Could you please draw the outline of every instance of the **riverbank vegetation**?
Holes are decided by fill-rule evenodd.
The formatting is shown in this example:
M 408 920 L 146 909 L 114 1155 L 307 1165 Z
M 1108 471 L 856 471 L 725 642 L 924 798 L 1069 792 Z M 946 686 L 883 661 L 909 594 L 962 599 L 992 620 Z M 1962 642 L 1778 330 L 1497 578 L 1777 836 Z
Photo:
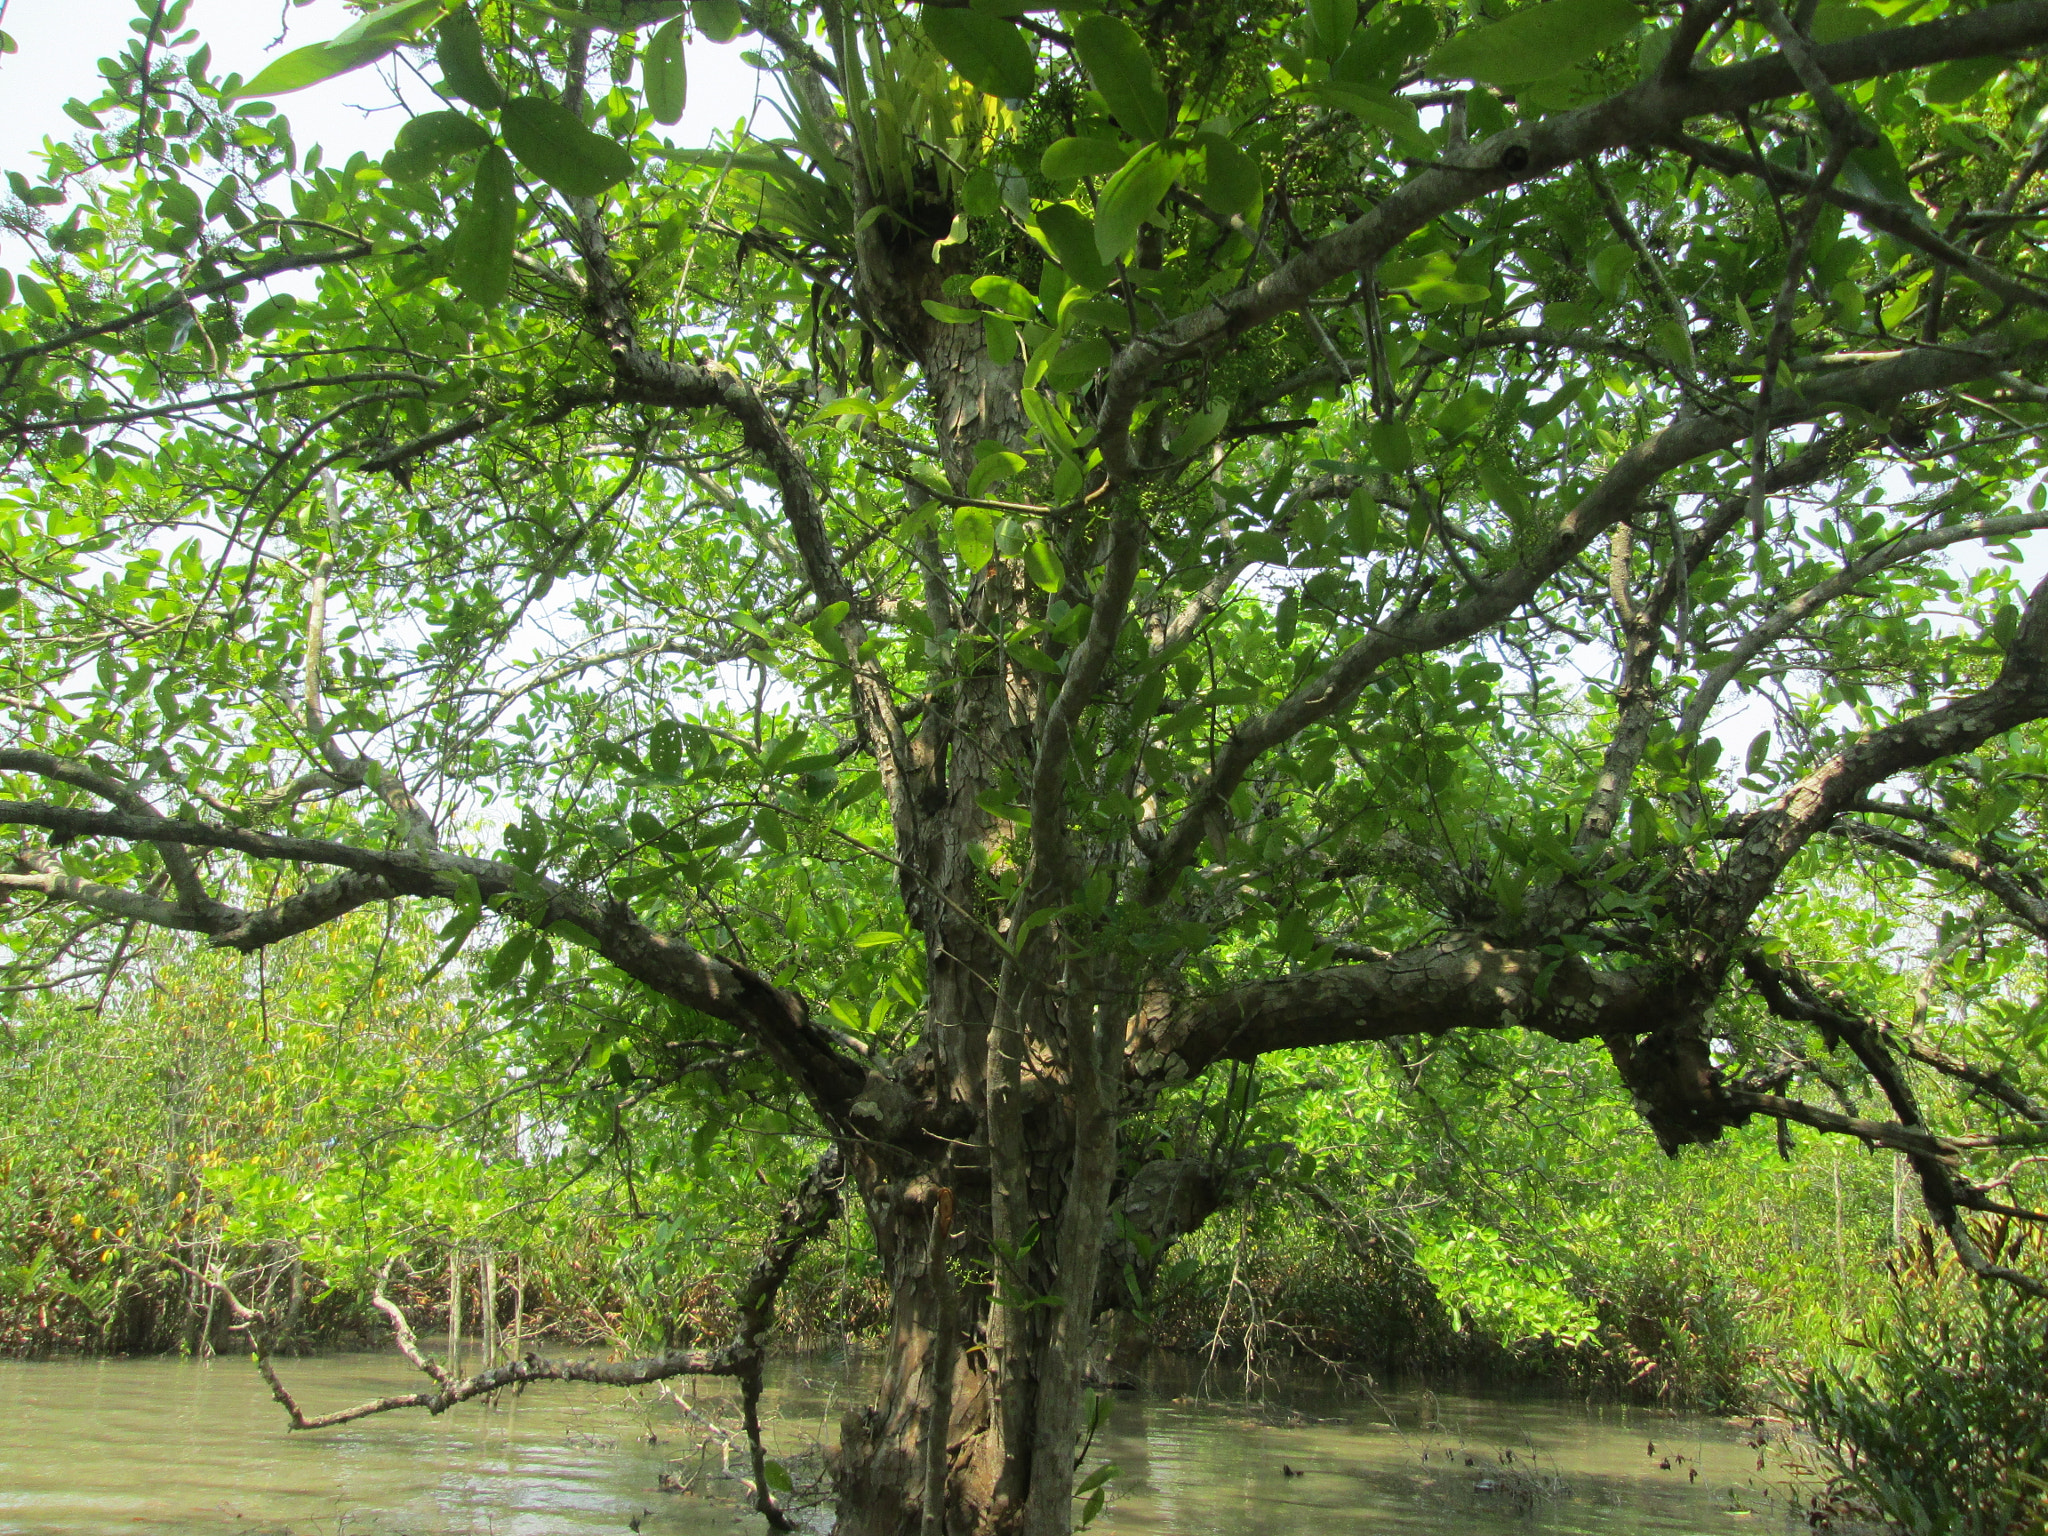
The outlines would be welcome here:
M 753 1416 L 776 1313 L 876 1337 L 876 1400 L 843 1420 L 833 1476 L 840 1536 L 1062 1536 L 1101 1488 L 1079 1469 L 1101 1318 L 1244 1372 L 1278 1349 L 1370 1368 L 1509 1369 L 1601 1390 L 1734 1405 L 1774 1379 L 1836 1415 L 1847 1476 L 1876 1454 L 1857 1380 L 1912 1381 L 1912 1355 L 1833 1369 L 1888 1296 L 1883 1262 L 1934 1230 L 1977 1291 L 2034 1314 L 2048 1280 L 2003 1225 L 2048 1222 L 2048 595 L 2023 542 L 2048 525 L 2048 270 L 2034 238 L 2048 148 L 2042 0 L 1756 1 L 1021 6 L 850 0 L 399 0 L 245 78 L 224 72 L 178 0 L 140 0 L 133 39 L 37 167 L 10 171 L 0 309 L 0 797 L 9 1323 L 22 1345 L 205 1348 L 230 1329 L 264 1364 L 376 1311 L 422 1371 L 422 1390 L 322 1419 L 458 1405 L 550 1379 L 739 1381 L 759 1513 L 783 1525 Z M 511 1275 L 515 1340 L 540 1324 L 608 1346 L 595 1363 L 527 1353 L 448 1370 L 403 1323 Z M 740 40 L 781 120 L 679 145 L 689 48 Z M 292 93 L 344 75 L 381 82 L 408 119 L 388 155 L 297 141 Z
M 423 1333 L 447 1328 L 450 1257 L 463 1260 L 461 1325 L 473 1351 L 481 1335 L 480 1256 L 493 1254 L 503 1331 L 636 1353 L 722 1337 L 734 1287 L 784 1185 L 810 1158 L 802 1125 L 772 1103 L 740 1125 L 664 1113 L 653 1095 L 621 1094 L 608 1060 L 550 1061 L 457 975 L 430 976 L 438 947 L 430 929 L 396 908 L 363 914 L 259 961 L 185 945 L 160 949 L 112 990 L 40 1000 L 18 1013 L 0 1059 L 1 1338 L 11 1351 L 238 1351 L 247 1345 L 205 1277 L 216 1276 L 279 1319 L 272 1347 L 285 1352 L 386 1338 L 389 1323 L 367 1305 L 380 1277 Z M 1277 1059 L 1166 1103 L 1136 1129 L 1184 1155 L 1263 1154 L 1225 1220 L 1184 1241 L 1143 1299 L 1121 1298 L 1104 1341 L 1103 1371 L 1151 1345 L 1208 1358 L 1219 1380 L 1255 1385 L 1263 1367 L 1323 1363 L 1347 1373 L 1530 1382 L 1597 1396 L 1743 1411 L 1767 1403 L 1785 1371 L 1840 1358 L 1850 1341 L 1884 1325 L 1891 1263 L 1925 1237 L 1895 1158 L 1827 1146 L 1785 1158 L 1774 1141 L 1723 1144 L 1672 1167 L 1607 1080 L 1562 1057 L 1528 1093 L 1518 1064 L 1457 1047 L 1409 1058 L 1377 1049 Z M 856 1220 L 803 1266 L 782 1304 L 782 1337 L 792 1345 L 876 1344 L 883 1299 L 871 1246 Z

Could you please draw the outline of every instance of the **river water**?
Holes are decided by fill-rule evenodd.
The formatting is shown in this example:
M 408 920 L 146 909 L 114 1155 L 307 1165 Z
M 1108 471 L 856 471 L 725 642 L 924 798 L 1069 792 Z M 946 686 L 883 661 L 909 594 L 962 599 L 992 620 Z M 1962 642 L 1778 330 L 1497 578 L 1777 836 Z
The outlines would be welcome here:
M 764 1529 L 741 1505 L 744 1456 L 727 1456 L 712 1426 L 736 1427 L 738 1406 L 723 1382 L 677 1383 L 689 1408 L 661 1396 L 548 1383 L 494 1405 L 466 1404 L 435 1420 L 414 1409 L 315 1433 L 286 1434 L 281 1413 L 246 1360 L 0 1361 L 0 1536 L 130 1532 L 188 1536 L 576 1536 L 586 1532 L 729 1533 Z M 1105 1536 L 1204 1536 L 1570 1533 L 1715 1533 L 1791 1529 L 1801 1506 L 1775 1452 L 1762 1472 L 1749 1421 L 1508 1397 L 1337 1389 L 1315 1378 L 1267 1383 L 1258 1402 L 1163 1361 L 1118 1402 L 1089 1459 L 1117 1464 L 1109 1506 L 1090 1529 Z M 770 1381 L 770 1450 L 819 1495 L 820 1450 L 862 1390 L 858 1367 L 843 1361 L 786 1361 Z M 309 1413 L 420 1385 L 396 1355 L 361 1354 L 280 1362 L 280 1372 Z

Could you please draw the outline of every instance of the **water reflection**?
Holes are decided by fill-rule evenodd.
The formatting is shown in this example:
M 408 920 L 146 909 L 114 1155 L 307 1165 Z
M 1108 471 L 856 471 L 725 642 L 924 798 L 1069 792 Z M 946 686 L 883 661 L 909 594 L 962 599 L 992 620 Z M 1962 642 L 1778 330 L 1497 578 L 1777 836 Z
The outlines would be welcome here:
M 1759 1432 L 1750 1421 L 1543 1400 L 1452 1393 L 1343 1391 L 1312 1381 L 1295 1381 L 1252 1404 L 1207 1399 L 1190 1373 L 1162 1363 L 1135 1393 L 1123 1393 L 1098 1450 L 1120 1468 L 1113 1502 L 1094 1527 L 1107 1535 L 1244 1536 L 1277 1530 L 1339 1536 L 1391 1533 L 1474 1536 L 1497 1532 L 1658 1533 L 1681 1536 L 1803 1524 L 1803 1503 L 1775 1450 L 1759 1471 Z
M 176 1536 L 572 1536 L 582 1532 L 720 1533 L 761 1530 L 715 1436 L 658 1397 L 556 1383 L 433 1419 L 414 1410 L 313 1434 L 286 1435 L 279 1410 L 244 1360 L 0 1362 L 0 1536 L 63 1536 L 128 1530 Z M 1163 1361 L 1119 1405 L 1089 1459 L 1119 1465 L 1110 1505 L 1093 1527 L 1104 1536 L 1263 1536 L 1266 1532 L 1360 1533 L 1713 1533 L 1781 1527 L 1797 1514 L 1776 1459 L 1761 1473 L 1748 1422 L 1471 1395 L 1340 1391 L 1314 1379 L 1269 1386 L 1263 1403 L 1220 1401 L 1184 1369 Z M 771 1381 L 771 1449 L 803 1477 L 861 1387 L 852 1362 L 786 1362 Z M 284 1373 L 309 1412 L 416 1385 L 396 1356 L 370 1354 L 285 1362 Z M 736 1423 L 737 1405 L 723 1382 L 681 1388 L 715 1422 Z

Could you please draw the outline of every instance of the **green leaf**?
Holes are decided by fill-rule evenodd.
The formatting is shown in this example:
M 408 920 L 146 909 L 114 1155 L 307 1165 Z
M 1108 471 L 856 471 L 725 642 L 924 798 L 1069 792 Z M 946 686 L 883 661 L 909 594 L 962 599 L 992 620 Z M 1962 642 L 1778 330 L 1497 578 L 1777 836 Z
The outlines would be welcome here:
M 983 317 L 987 346 L 991 359 L 1000 366 L 1007 366 L 1015 360 L 1019 349 L 1017 323 L 1006 316 L 988 314 Z
M 780 1462 L 772 1460 L 763 1460 L 763 1480 L 771 1491 L 788 1493 L 791 1489 L 792 1483 L 789 1474 Z
M 448 0 L 399 0 L 367 13 L 332 40 L 334 45 L 347 46 L 373 42 L 395 44 L 411 40 L 439 19 L 448 7 Z
M 484 967 L 484 981 L 489 988 L 499 988 L 510 984 L 523 970 L 535 946 L 540 940 L 539 934 L 531 929 L 522 929 L 500 946 Z
M 687 93 L 687 78 L 684 47 L 684 23 L 679 16 L 664 24 L 649 41 L 642 63 L 643 79 L 648 105 L 656 121 L 671 125 L 679 123 L 683 115 Z
M 1073 28 L 1075 48 L 1095 88 L 1101 93 L 1116 120 L 1137 139 L 1159 141 L 1169 137 L 1174 121 L 1157 72 L 1138 34 L 1121 18 L 1097 14 L 1082 17 Z
M 1624 243 L 1614 242 L 1602 248 L 1589 265 L 1589 274 L 1596 289 L 1604 297 L 1610 300 L 1620 297 L 1625 280 L 1631 271 L 1636 258 L 1632 249 Z
M 1191 414 L 1184 426 L 1168 445 L 1168 455 L 1174 458 L 1181 458 L 1193 454 L 1212 442 L 1227 422 L 1230 412 L 1230 402 L 1222 401 L 1214 404 L 1206 410 Z
M 1957 105 L 1967 100 L 2009 68 L 2011 62 L 2003 57 L 1992 57 L 1954 60 L 1932 71 L 1922 91 L 1924 99 L 1931 105 Z
M 554 101 L 528 95 L 508 102 L 500 115 L 505 142 L 519 162 L 551 186 L 571 197 L 596 197 L 631 174 L 634 162 L 631 153 L 618 143 L 588 129 L 572 112 Z
M 1412 447 L 1405 422 L 1399 419 L 1375 421 L 1370 430 L 1369 437 L 1375 461 L 1384 469 L 1396 473 L 1404 472 L 1412 467 L 1414 460 Z
M 1096 1469 L 1074 1487 L 1073 1494 L 1077 1497 L 1093 1492 L 1118 1475 L 1118 1466 L 1113 1463 L 1105 1463 Z
M 926 38 L 965 80 L 989 95 L 1016 100 L 1030 96 L 1036 86 L 1036 68 L 1032 49 L 1021 29 L 1012 21 L 979 9 L 925 6 L 921 19 Z
M 857 935 L 851 942 L 855 948 L 864 949 L 896 945 L 903 941 L 904 936 L 901 932 L 874 930 Z
M 286 94 L 357 69 L 384 57 L 438 19 L 446 8 L 447 0 L 402 0 L 367 14 L 331 41 L 300 48 L 271 63 L 232 95 L 238 98 Z
M 976 299 L 1016 319 L 1027 320 L 1036 317 L 1038 305 L 1034 296 L 1020 284 L 1012 279 L 997 275 L 978 277 L 971 285 L 970 290 Z
M 1817 8 L 1811 20 L 1810 33 L 1813 43 L 1824 45 L 1847 40 L 1884 27 L 1884 20 L 1874 11 L 1857 4 L 1824 4 Z
M 962 507 L 955 510 L 954 527 L 957 550 L 963 567 L 971 572 L 984 569 L 994 557 L 995 547 L 994 521 L 988 509 L 976 507 Z
M 1039 239 L 1072 282 L 1091 291 L 1100 291 L 1112 282 L 1113 272 L 1098 254 L 1094 226 L 1088 216 L 1070 203 L 1055 203 L 1035 209 L 1036 228 Z
M 19 295 L 23 303 L 33 314 L 46 319 L 56 317 L 58 307 L 54 295 L 40 282 L 24 272 L 18 280 Z
M 1007 451 L 1000 450 L 983 456 L 968 480 L 966 491 L 970 497 L 983 497 L 992 485 L 1021 471 L 1026 467 L 1025 461 L 1020 455 Z
M 298 298 L 290 293 L 280 293 L 271 296 L 254 306 L 243 316 L 242 327 L 245 336 L 258 339 L 267 335 L 290 316 L 298 308 Z
M 704 36 L 714 42 L 727 42 L 740 35 L 746 21 L 737 0 L 693 0 L 691 8 L 693 19 Z
M 394 139 L 394 148 L 407 153 L 437 157 L 484 148 L 494 141 L 488 129 L 460 111 L 447 109 L 421 115 L 412 119 L 400 128 Z
M 1201 171 L 1200 196 L 1209 207 L 1226 218 L 1240 216 L 1249 221 L 1254 219 L 1263 197 L 1263 177 L 1258 161 L 1230 141 L 1216 134 L 1203 133 L 1196 136 Z
M 1308 0 L 1307 11 L 1309 23 L 1321 56 L 1327 60 L 1335 60 L 1350 42 L 1358 21 L 1358 0 Z
M 1049 594 L 1057 593 L 1065 583 L 1065 570 L 1058 553 L 1044 537 L 1038 537 L 1025 547 L 1023 558 L 1027 574 L 1038 587 Z
M 1463 78 L 1499 85 L 1538 80 L 1562 73 L 1626 37 L 1643 19 L 1633 0 L 1543 0 L 1494 23 L 1455 34 L 1431 55 L 1424 68 L 1434 78 Z
M 1048 443 L 1071 454 L 1078 446 L 1078 436 L 1057 405 L 1037 390 L 1025 390 L 1021 397 L 1025 414 L 1039 434 Z
M 1310 98 L 1349 112 L 1363 121 L 1386 132 L 1398 143 L 1420 154 L 1434 154 L 1434 144 L 1420 125 L 1418 110 L 1412 102 L 1386 92 L 1338 84 L 1328 84 L 1311 88 L 1305 92 Z
M 927 299 L 921 301 L 925 311 L 941 322 L 951 324 L 963 324 L 976 322 L 983 318 L 982 312 Z
M 290 93 L 355 70 L 382 58 L 397 47 L 396 42 L 343 46 L 330 43 L 315 44 L 297 49 L 274 61 L 233 94 L 233 98 L 266 97 Z
M 1057 390 L 1072 389 L 1084 383 L 1111 361 L 1113 351 L 1108 341 L 1097 335 L 1076 340 L 1062 347 L 1050 359 L 1042 376 L 1045 382 Z
M 483 36 L 477 19 L 466 6 L 445 16 L 437 28 L 436 60 L 444 76 L 441 85 L 444 92 L 481 109 L 494 111 L 503 106 L 507 95 L 488 66 L 483 50 Z
M 1112 174 L 1128 162 L 1133 147 L 1122 142 L 1093 138 L 1069 137 L 1057 140 L 1046 149 L 1041 157 L 1041 171 L 1049 180 L 1062 181 Z
M 1141 225 L 1153 212 L 1180 172 L 1183 162 L 1181 156 L 1169 154 L 1157 145 L 1147 145 L 1109 182 L 1099 200 L 1095 218 L 1095 248 L 1103 263 L 1113 265 L 1133 248 Z
M 489 309 L 502 302 L 509 289 L 516 231 L 517 191 L 510 159 L 503 148 L 493 146 L 484 154 L 456 228 L 443 248 L 450 281 L 464 297 Z

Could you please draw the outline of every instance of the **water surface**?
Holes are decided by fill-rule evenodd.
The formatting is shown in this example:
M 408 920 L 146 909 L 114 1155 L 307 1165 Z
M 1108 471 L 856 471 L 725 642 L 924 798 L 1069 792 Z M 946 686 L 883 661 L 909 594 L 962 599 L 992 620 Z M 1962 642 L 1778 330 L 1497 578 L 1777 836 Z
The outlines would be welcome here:
M 737 1427 L 737 1402 L 726 1382 L 677 1383 L 693 1412 L 657 1395 L 553 1383 L 433 1418 L 413 1409 L 313 1433 L 286 1434 L 280 1409 L 244 1359 L 0 1362 L 0 1536 L 60 1536 L 127 1531 L 176 1536 L 572 1536 L 587 1532 L 730 1533 L 764 1528 L 742 1505 L 744 1457 L 729 1458 L 705 1422 Z M 1390 1536 L 1524 1536 L 1531 1532 L 1669 1536 L 1785 1528 L 1798 1512 L 1778 1459 L 1760 1473 L 1750 1422 L 1527 1399 L 1337 1388 L 1318 1378 L 1269 1383 L 1257 1401 L 1165 1362 L 1118 1402 L 1088 1461 L 1117 1464 L 1109 1506 L 1091 1528 L 1105 1536 Z M 849 1362 L 793 1361 L 775 1370 L 768 1403 L 770 1450 L 814 1488 L 840 1413 L 862 1397 L 860 1369 Z M 418 1386 L 419 1377 L 395 1355 L 365 1354 L 280 1362 L 280 1371 L 308 1413 Z M 663 1491 L 663 1476 L 691 1491 Z

